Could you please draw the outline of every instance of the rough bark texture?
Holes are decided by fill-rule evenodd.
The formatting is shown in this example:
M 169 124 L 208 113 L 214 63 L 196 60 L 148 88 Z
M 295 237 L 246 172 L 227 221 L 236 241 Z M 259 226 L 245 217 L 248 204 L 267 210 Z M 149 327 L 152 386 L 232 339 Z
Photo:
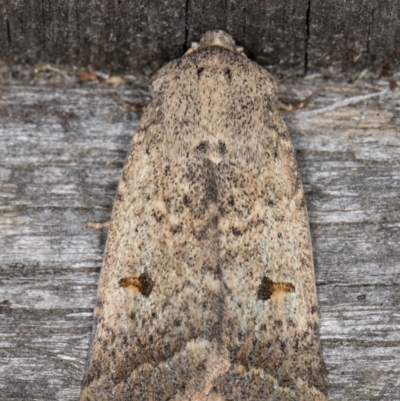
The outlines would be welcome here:
M 0 87 L 0 311 L 0 400 L 78 400 L 92 324 L 94 303 L 106 232 L 86 228 L 86 221 L 106 221 L 109 217 L 122 165 L 139 118 L 137 113 L 125 110 L 110 97 L 117 90 L 92 85 L 66 87 L 13 85 Z M 322 347 L 329 374 L 329 399 L 361 401 L 384 400 L 400 400 L 398 387 L 400 372 L 400 306 L 400 130 L 399 89 L 382 96 L 312 117 L 296 118 L 297 112 L 287 113 L 286 120 L 297 154 L 298 163 L 305 189 L 312 234 L 320 305 Z M 322 107 L 348 96 L 378 91 L 388 86 L 386 81 L 349 84 L 322 80 L 315 77 L 281 86 L 281 91 L 291 88 L 291 96 L 305 97 L 317 87 L 322 87 L 322 93 L 309 108 Z M 120 88 L 117 92 L 126 100 L 148 99 L 147 93 L 136 89 Z
M 141 75 L 151 73 L 167 62 L 179 56 L 208 29 L 223 29 L 232 34 L 238 45 L 244 46 L 248 54 L 263 66 L 269 65 L 278 70 L 287 69 L 300 73 L 325 67 L 336 67 L 350 74 L 368 68 L 380 71 L 382 67 L 396 70 L 400 63 L 400 0 L 341 0 L 337 1 L 315 0 L 262 0 L 230 0 L 226 1 L 194 0 L 165 1 L 151 0 L 144 2 L 140 0 L 101 1 L 95 0 L 34 0 L 30 1 L 0 0 L 0 59 L 12 63 L 23 63 L 48 62 L 60 64 L 71 64 L 114 72 L 129 72 Z

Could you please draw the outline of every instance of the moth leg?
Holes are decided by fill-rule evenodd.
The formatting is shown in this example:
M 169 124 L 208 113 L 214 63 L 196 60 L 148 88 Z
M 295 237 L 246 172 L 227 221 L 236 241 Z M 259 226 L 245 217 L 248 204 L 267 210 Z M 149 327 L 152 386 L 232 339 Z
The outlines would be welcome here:
M 291 111 L 304 108 L 315 100 L 319 95 L 322 91 L 322 88 L 317 88 L 317 89 L 313 91 L 310 95 L 303 99 L 285 99 L 280 97 L 278 101 L 278 106 L 280 110 L 287 111 Z
M 112 95 L 111 93 L 111 98 L 118 104 L 128 111 L 141 112 L 143 112 L 147 106 L 147 104 L 140 102 L 133 102 L 127 101 L 121 98 L 119 94 L 115 93 L 113 93 Z

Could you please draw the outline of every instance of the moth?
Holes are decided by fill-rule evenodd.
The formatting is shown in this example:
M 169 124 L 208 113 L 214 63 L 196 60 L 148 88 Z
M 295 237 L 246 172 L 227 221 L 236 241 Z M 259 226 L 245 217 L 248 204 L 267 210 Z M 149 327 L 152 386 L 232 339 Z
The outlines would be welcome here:
M 209 31 L 183 56 L 162 68 L 152 81 L 152 100 L 142 118 L 127 157 L 116 195 L 99 282 L 94 326 L 80 400 L 190 401 L 327 400 L 327 376 L 319 345 L 319 321 L 310 232 L 302 185 L 289 135 L 277 108 L 277 84 L 270 74 L 248 58 L 229 35 L 222 31 Z

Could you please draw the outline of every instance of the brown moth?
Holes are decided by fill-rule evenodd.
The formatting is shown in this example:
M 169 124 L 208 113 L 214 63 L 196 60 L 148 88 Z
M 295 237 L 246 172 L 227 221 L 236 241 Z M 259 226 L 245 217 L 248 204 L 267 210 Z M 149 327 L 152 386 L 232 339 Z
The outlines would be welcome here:
M 327 400 L 327 377 L 319 346 L 318 311 L 311 242 L 303 190 L 292 145 L 285 125 L 277 109 L 277 86 L 270 74 L 246 57 L 230 36 L 222 31 L 210 31 L 183 56 L 162 68 L 152 82 L 153 99 L 144 114 L 125 163 L 113 210 L 99 283 L 93 335 L 80 400 L 85 401 L 238 401 L 275 400 L 290 401 Z

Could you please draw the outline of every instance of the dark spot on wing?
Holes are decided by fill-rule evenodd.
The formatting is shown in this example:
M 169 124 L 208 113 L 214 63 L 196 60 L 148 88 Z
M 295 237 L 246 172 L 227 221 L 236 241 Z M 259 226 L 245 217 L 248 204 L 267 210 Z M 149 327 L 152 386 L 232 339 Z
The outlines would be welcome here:
M 224 142 L 220 140 L 218 143 L 218 150 L 220 154 L 226 154 L 227 152 L 227 148 L 225 142 Z
M 205 185 L 205 200 L 207 205 L 210 202 L 216 203 L 217 202 L 218 190 L 216 177 L 213 163 L 207 159 L 205 159 L 204 162 L 204 174 L 206 178 Z
M 260 300 L 268 300 L 272 297 L 279 296 L 292 292 L 294 292 L 295 288 L 293 284 L 286 282 L 275 282 L 268 278 L 264 276 L 261 281 L 260 285 L 257 292 L 257 298 Z
M 183 225 L 181 222 L 180 224 L 173 226 L 170 228 L 171 233 L 174 234 L 180 233 L 182 231 Z
M 198 152 L 202 153 L 206 153 L 209 148 L 209 142 L 207 141 L 201 141 L 197 147 L 194 149 Z
M 234 236 L 238 236 L 242 235 L 242 232 L 238 229 L 234 227 L 232 227 L 232 232 Z
M 143 296 L 148 297 L 151 293 L 154 286 L 154 281 L 151 279 L 149 274 L 146 272 L 137 277 L 129 276 L 130 277 L 121 278 L 118 283 L 122 287 L 134 294 L 140 292 Z

